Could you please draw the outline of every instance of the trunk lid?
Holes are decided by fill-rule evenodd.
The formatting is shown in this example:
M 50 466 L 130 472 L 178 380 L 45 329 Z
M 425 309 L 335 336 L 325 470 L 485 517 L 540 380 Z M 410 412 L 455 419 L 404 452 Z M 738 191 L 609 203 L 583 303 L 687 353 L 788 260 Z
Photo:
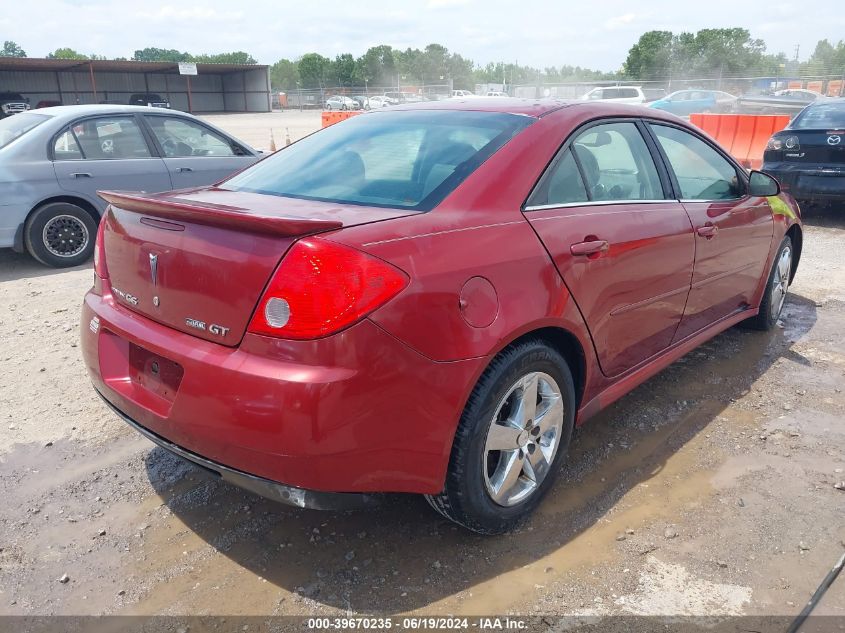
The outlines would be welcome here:
M 845 163 L 845 130 L 788 130 L 783 133 L 785 138 L 793 136 L 798 139 L 800 147 L 792 149 L 784 148 L 783 157 L 786 162 L 827 164 L 831 166 L 842 167 Z
M 103 246 L 111 289 L 116 301 L 125 308 L 180 331 L 225 345 L 234 346 L 239 343 L 265 287 L 285 252 L 300 237 L 356 225 L 405 216 L 415 212 L 308 201 L 274 196 L 209 188 L 153 194 L 99 192 L 110 205 L 104 218 Z

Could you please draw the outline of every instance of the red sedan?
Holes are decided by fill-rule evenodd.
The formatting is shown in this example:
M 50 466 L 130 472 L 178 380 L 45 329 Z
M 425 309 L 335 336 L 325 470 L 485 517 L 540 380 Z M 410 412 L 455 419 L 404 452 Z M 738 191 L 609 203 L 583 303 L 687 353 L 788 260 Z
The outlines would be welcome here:
M 542 500 L 565 458 L 573 428 L 715 334 L 741 322 L 763 330 L 776 324 L 802 251 L 802 232 L 798 207 L 768 175 L 744 170 L 707 136 L 671 115 L 634 106 L 488 98 L 409 105 L 361 115 L 307 137 L 213 187 L 156 194 L 101 193 L 111 203 L 98 229 L 94 284 L 82 307 L 82 350 L 95 388 L 124 420 L 161 446 L 253 492 L 302 507 L 348 508 L 374 501 L 378 492 L 423 493 L 437 511 L 472 530 L 492 534 L 510 529 Z

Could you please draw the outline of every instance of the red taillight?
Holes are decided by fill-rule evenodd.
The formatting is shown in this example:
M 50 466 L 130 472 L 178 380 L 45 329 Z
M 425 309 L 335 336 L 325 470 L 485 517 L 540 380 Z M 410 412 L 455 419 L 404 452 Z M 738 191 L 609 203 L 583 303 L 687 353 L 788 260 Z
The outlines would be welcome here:
M 312 238 L 298 241 L 285 256 L 273 276 L 253 316 L 248 329 L 253 333 L 291 339 L 312 339 L 332 334 L 356 322 L 398 294 L 408 283 L 408 279 L 403 272 L 384 261 L 349 247 L 325 240 Z
M 95 243 L 93 259 L 94 261 L 94 271 L 96 276 L 102 279 L 106 279 L 108 277 L 108 273 L 105 260 L 105 256 L 103 240 L 104 240 L 104 229 L 106 221 L 106 215 L 104 214 L 100 221 L 97 232 Z

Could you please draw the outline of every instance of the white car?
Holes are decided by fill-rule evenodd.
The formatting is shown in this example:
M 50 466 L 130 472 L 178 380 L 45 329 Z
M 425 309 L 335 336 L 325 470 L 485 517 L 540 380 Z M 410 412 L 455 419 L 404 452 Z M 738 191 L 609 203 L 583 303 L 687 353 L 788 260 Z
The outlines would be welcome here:
M 487 97 L 508 97 L 507 93 L 500 91 L 488 91 L 486 94 Z
M 471 97 L 475 96 L 473 92 L 466 90 L 452 90 L 452 97 L 460 98 L 463 97 Z
M 372 96 L 368 98 L 368 105 L 370 109 L 374 109 L 384 107 L 391 105 L 389 99 L 384 96 L 380 96 Z
M 614 103 L 637 104 L 641 104 L 646 103 L 647 99 L 641 87 L 637 86 L 614 86 L 610 87 L 598 87 L 591 90 L 581 97 L 582 100 L 596 100 L 609 101 Z
M 340 95 L 336 95 L 329 98 L 326 102 L 325 109 L 329 111 L 334 110 L 357 110 L 361 109 L 361 105 L 352 98 Z

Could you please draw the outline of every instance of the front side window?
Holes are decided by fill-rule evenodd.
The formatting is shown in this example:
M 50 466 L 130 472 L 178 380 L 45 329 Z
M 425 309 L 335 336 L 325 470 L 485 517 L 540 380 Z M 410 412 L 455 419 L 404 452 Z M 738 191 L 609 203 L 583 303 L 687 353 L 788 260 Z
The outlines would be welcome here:
M 664 197 L 661 183 L 654 163 L 647 146 L 635 124 L 630 122 L 620 122 L 593 126 L 576 137 L 572 144 L 572 149 L 580 168 L 590 200 L 656 200 Z
M 232 145 L 224 138 L 205 127 L 193 121 L 177 117 L 159 116 L 145 116 L 167 158 L 204 156 L 211 157 L 223 157 L 236 155 Z
M 660 144 L 668 159 L 679 186 L 682 200 L 719 200 L 736 199 L 742 195 L 742 188 L 736 168 L 718 152 L 705 142 L 693 135 L 677 128 L 662 125 L 652 124 L 652 128 Z
M 113 159 L 151 158 L 150 150 L 134 117 L 126 117 L 116 116 L 84 120 L 72 124 L 71 131 L 77 142 L 77 148 L 81 151 L 83 158 L 90 160 Z
M 531 117 L 491 112 L 465 111 L 378 111 L 328 127 L 291 145 L 221 184 L 221 188 L 340 203 L 412 209 L 426 211 L 434 207 L 485 160 L 519 132 L 535 120 Z

